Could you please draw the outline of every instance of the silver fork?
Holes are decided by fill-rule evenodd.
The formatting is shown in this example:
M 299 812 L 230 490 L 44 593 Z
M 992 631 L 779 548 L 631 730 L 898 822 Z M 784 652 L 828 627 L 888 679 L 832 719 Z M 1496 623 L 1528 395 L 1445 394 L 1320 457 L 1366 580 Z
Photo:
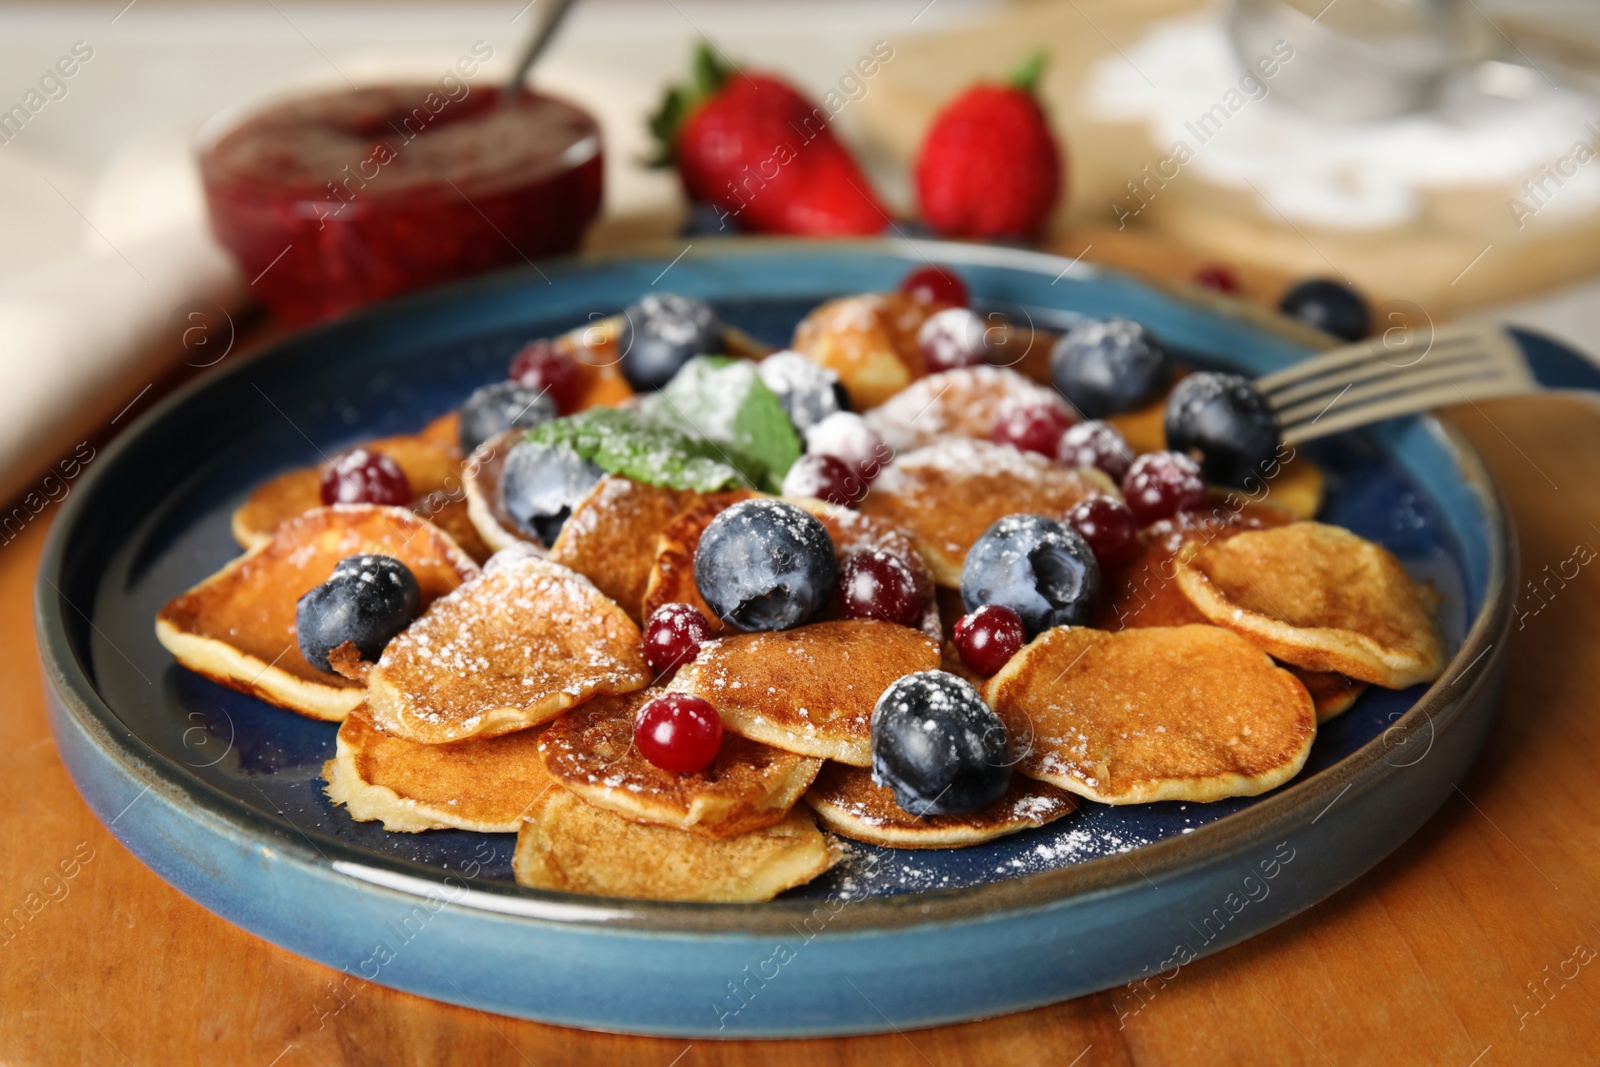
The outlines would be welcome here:
M 1257 379 L 1255 384 L 1279 419 L 1283 441 L 1293 444 L 1337 433 L 1381 420 L 1465 401 L 1537 392 L 1542 388 L 1532 375 L 1515 340 L 1501 327 L 1482 324 L 1451 324 L 1420 334 L 1407 331 L 1396 340 L 1388 335 L 1324 352 L 1310 359 Z

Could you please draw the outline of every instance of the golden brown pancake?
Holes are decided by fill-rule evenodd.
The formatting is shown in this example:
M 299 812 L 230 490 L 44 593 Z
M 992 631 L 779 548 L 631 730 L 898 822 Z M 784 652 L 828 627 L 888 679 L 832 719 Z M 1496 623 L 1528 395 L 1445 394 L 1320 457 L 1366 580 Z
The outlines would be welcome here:
M 1219 504 L 1206 513 L 1185 512 L 1152 524 L 1140 531 L 1141 548 L 1126 565 L 1104 574 L 1095 625 L 1100 629 L 1115 630 L 1140 626 L 1173 626 L 1208 622 L 1177 585 L 1175 557 L 1180 547 L 1188 543 L 1205 544 L 1225 539 L 1247 530 L 1269 528 L 1287 524 L 1294 519 L 1287 511 L 1250 503 L 1233 512 Z
M 680 669 L 668 688 L 701 696 L 717 708 L 728 731 L 792 752 L 862 766 L 871 766 L 870 717 L 878 698 L 894 680 L 917 671 L 936 669 L 941 661 L 938 643 L 919 631 L 878 620 L 842 620 L 811 624 L 787 631 L 727 635 L 702 645 L 696 659 Z
M 387 734 L 376 728 L 365 708 L 357 708 L 339 726 L 335 758 L 324 763 L 325 793 L 358 821 L 381 821 L 388 832 L 411 832 L 452 828 L 484 833 L 517 833 L 526 810 L 542 793 L 557 787 L 547 774 L 538 751 L 539 729 L 527 730 L 497 738 L 473 739 L 446 745 L 423 745 Z
M 1287 510 L 1248 503 L 1235 512 L 1220 506 L 1208 514 L 1186 513 L 1153 524 L 1141 532 L 1143 547 L 1131 562 L 1105 576 L 1095 626 L 1110 631 L 1136 627 L 1206 624 L 1210 622 L 1188 599 L 1176 582 L 1175 554 L 1184 543 L 1208 544 L 1253 529 L 1273 528 L 1287 524 L 1293 518 Z M 1319 724 L 1349 709 L 1366 685 L 1336 673 L 1312 671 L 1290 665 L 1290 669 L 1308 689 L 1315 703 Z
M 729 506 L 757 495 L 745 489 L 701 495 L 676 516 L 660 531 L 641 609 L 641 617 L 647 620 L 658 608 L 669 603 L 684 603 L 692 605 L 708 620 L 714 633 L 726 630 L 727 626 L 709 607 L 699 593 L 694 574 L 694 556 L 701 536 L 714 518 Z
M 1437 678 L 1445 662 L 1443 646 L 1432 617 L 1438 598 L 1431 588 L 1414 584 L 1399 561 L 1387 550 L 1344 529 L 1306 521 L 1275 529 L 1248 532 L 1207 546 L 1186 545 L 1176 557 L 1178 585 L 1205 617 L 1242 635 L 1280 660 L 1316 671 L 1334 671 L 1393 689 Z
M 512 430 L 491 437 L 476 449 L 464 465 L 462 477 L 468 516 L 484 544 L 492 551 L 497 552 L 514 545 L 531 545 L 542 555 L 547 551 L 544 546 L 522 534 L 503 506 L 499 489 L 500 473 L 510 449 L 524 436 L 524 431 Z
M 1281 463 L 1258 484 L 1250 487 L 1253 494 L 1265 494 L 1261 499 L 1285 510 L 1302 520 L 1312 520 L 1320 510 L 1325 492 L 1325 477 L 1321 469 L 1305 455 L 1301 454 Z
M 941 436 L 952 435 L 988 440 L 1004 404 L 1011 400 L 1056 405 L 1068 411 L 1058 392 L 1035 383 L 1012 370 L 985 365 L 948 371 L 916 380 L 864 416 L 868 422 L 896 452 L 906 452 L 935 443 Z
M 985 686 L 984 696 L 1005 723 L 1022 772 L 1088 798 L 1113 805 L 1175 799 L 1202 802 L 1263 793 L 1291 779 L 1304 764 L 1316 733 L 1316 715 L 1304 685 L 1249 642 L 1218 626 L 1196 625 L 1131 629 L 1113 633 L 1082 627 L 1060 627 L 1045 632 L 1022 650 Z
M 366 698 L 360 683 L 314 667 L 301 655 L 296 638 L 296 604 L 302 595 L 327 580 L 340 560 L 358 553 L 393 555 L 408 567 L 418 580 L 424 607 L 478 573 L 478 568 L 445 533 L 403 508 L 360 505 L 315 508 L 280 525 L 274 535 L 198 585 L 168 602 L 156 617 L 157 637 L 182 665 L 218 682 L 314 718 L 338 721 Z
M 1077 502 L 1099 492 L 1121 498 L 1118 490 L 1104 474 L 1094 469 L 1072 470 L 1040 456 L 1004 445 L 950 436 L 933 445 L 897 457 L 878 477 L 860 508 L 861 513 L 886 520 L 909 531 L 940 585 L 958 588 L 966 552 L 992 523 L 1012 513 L 1035 513 L 1058 519 Z
M 804 799 L 816 812 L 824 828 L 857 840 L 886 847 L 923 849 L 965 847 L 1054 821 L 1074 811 L 1078 802 L 1071 793 L 1017 774 L 1001 798 L 986 808 L 970 813 L 923 817 L 908 813 L 898 805 L 891 790 L 873 783 L 870 770 L 829 761 Z
M 552 790 L 533 804 L 520 831 L 512 863 L 517 884 L 533 888 L 624 898 L 712 902 L 761 902 L 823 874 L 839 857 L 838 847 L 817 829 L 810 813 L 798 808 L 772 826 L 729 838 L 712 838 L 667 827 L 639 823 L 591 805 L 566 790 Z
M 711 837 L 729 837 L 770 826 L 782 820 L 816 776 L 822 761 L 796 755 L 725 732 L 719 753 L 706 769 L 689 775 L 661 769 L 644 758 L 633 744 L 633 727 L 638 708 L 660 692 L 645 690 L 619 697 L 597 697 L 554 721 L 544 730 L 539 747 L 551 777 L 589 803 L 636 821 L 659 824 Z
M 481 565 L 493 552 L 483 540 L 471 520 L 467 502 L 464 496 L 448 497 L 439 492 L 416 502 L 412 506 L 415 512 L 449 534 L 468 555 Z
M 1313 701 L 1319 725 L 1336 717 L 1349 709 L 1366 689 L 1368 684 L 1336 672 L 1313 671 L 1293 665 L 1282 665 L 1298 678 L 1306 688 Z
M 1163 398 L 1145 407 L 1128 412 L 1109 416 L 1105 421 L 1110 423 L 1122 434 L 1130 449 L 1136 454 L 1165 450 L 1164 422 L 1167 397 Z
M 574 509 L 549 552 L 549 560 L 567 566 L 590 579 L 601 591 L 624 608 L 635 621 L 644 622 L 640 613 L 656 556 L 657 540 L 662 529 L 700 494 L 691 491 L 654 486 L 616 475 L 605 475 Z
M 480 577 L 439 600 L 391 642 L 368 677 L 369 703 L 375 723 L 387 732 L 424 744 L 441 744 L 476 737 L 492 737 L 536 725 L 593 696 L 622 694 L 645 687 L 652 678 L 643 658 L 640 631 L 626 613 L 579 574 L 543 559 L 527 556 L 495 561 Z
M 797 326 L 792 343 L 793 349 L 835 372 L 848 392 L 854 409 L 861 412 L 883 403 L 922 373 L 922 361 L 916 341 L 917 332 L 930 315 L 951 305 L 923 302 L 901 293 L 851 295 L 819 305 Z
M 458 446 L 441 442 L 441 425 L 454 424 L 454 414 L 431 422 L 421 433 L 380 438 L 355 446 L 387 455 L 402 469 L 418 504 L 435 494 L 458 499 L 463 495 L 460 480 L 461 457 Z M 320 488 L 324 464 L 288 471 L 257 487 L 232 516 L 232 533 L 242 547 L 250 549 L 266 542 L 283 522 L 321 505 Z

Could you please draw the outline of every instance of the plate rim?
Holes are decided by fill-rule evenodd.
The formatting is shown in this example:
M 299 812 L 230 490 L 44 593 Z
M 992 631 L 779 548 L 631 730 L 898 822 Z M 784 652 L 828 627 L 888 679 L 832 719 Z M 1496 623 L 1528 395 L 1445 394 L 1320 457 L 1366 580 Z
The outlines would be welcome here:
M 66 627 L 65 596 L 53 580 L 63 571 L 67 543 L 114 458 L 191 398 L 258 369 L 260 362 L 331 333 L 358 329 L 394 315 L 401 301 L 390 301 L 267 341 L 220 373 L 199 376 L 153 406 L 112 442 L 62 506 L 41 555 L 35 587 L 35 631 L 46 680 L 68 712 L 131 779 L 170 794 L 219 833 L 253 841 L 271 840 L 280 858 L 315 872 L 337 871 L 412 897 L 452 884 L 453 903 L 506 918 L 565 927 L 584 924 L 666 934 L 754 934 L 787 931 L 813 913 L 819 902 L 808 897 L 739 904 L 655 901 L 570 894 L 469 877 L 410 859 L 373 855 L 334 837 L 316 841 L 195 776 L 139 738 L 101 697 L 74 651 Z M 1089 900 L 1228 861 L 1301 822 L 1315 803 L 1330 807 L 1352 789 L 1369 790 L 1410 764 L 1389 764 L 1384 758 L 1426 724 L 1429 738 L 1450 726 L 1493 667 L 1487 654 L 1512 609 L 1507 580 L 1514 535 L 1497 488 L 1478 454 L 1446 418 L 1428 413 L 1417 422 L 1444 447 L 1484 512 L 1489 565 L 1480 608 L 1443 673 L 1387 730 L 1306 781 L 1292 782 L 1241 812 L 1137 848 L 1141 864 L 1131 872 L 1121 853 L 968 887 L 855 898 L 831 920 L 831 929 L 852 933 L 895 932 L 914 926 L 950 924 Z M 532 267 L 481 275 L 402 298 L 409 311 L 424 312 L 488 287 L 517 287 L 524 279 L 678 252 L 695 259 L 754 254 L 862 253 L 1059 273 L 1081 268 L 1226 315 L 1314 350 L 1334 346 L 1336 340 L 1270 311 L 1192 286 L 1143 278 L 1124 271 L 1030 250 L 905 238 L 819 240 L 773 237 L 709 239 L 703 251 L 660 240 L 608 252 L 579 254 Z

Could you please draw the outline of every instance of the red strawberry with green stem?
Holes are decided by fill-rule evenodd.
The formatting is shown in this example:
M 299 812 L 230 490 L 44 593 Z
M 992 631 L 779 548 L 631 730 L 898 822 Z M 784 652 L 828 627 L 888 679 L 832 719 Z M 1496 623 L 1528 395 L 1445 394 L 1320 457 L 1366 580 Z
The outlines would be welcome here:
M 797 234 L 873 234 L 882 231 L 889 219 L 854 159 L 832 134 L 827 110 L 813 104 L 777 76 L 734 68 L 720 61 L 709 44 L 702 43 L 696 52 L 692 85 L 670 88 L 660 110 L 649 121 L 660 147 L 655 165 L 676 164 L 687 195 L 715 205 L 720 223 L 752 231 Z
M 923 221 L 943 236 L 1034 239 L 1041 234 L 1060 198 L 1063 184 L 1063 156 L 1034 93 L 1048 58 L 1042 50 L 1029 57 L 1004 85 L 981 84 L 964 91 L 935 117 L 923 141 L 916 166 L 915 181 Z

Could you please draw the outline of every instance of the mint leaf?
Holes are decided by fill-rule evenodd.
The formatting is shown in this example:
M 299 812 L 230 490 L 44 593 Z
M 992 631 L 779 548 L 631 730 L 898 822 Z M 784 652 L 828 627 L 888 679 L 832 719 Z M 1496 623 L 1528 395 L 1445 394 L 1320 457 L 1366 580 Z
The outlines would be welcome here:
M 659 393 L 643 398 L 643 410 L 658 422 L 675 425 L 686 433 L 715 444 L 723 458 L 734 465 L 754 484 L 779 493 L 783 477 L 804 449 L 777 396 L 760 380 L 754 362 L 704 355 L 688 362 Z
M 528 430 L 527 439 L 541 444 L 566 446 L 605 471 L 650 484 L 705 492 L 748 487 L 748 479 L 719 453 L 716 446 L 638 412 L 607 408 L 595 408 L 547 422 Z

